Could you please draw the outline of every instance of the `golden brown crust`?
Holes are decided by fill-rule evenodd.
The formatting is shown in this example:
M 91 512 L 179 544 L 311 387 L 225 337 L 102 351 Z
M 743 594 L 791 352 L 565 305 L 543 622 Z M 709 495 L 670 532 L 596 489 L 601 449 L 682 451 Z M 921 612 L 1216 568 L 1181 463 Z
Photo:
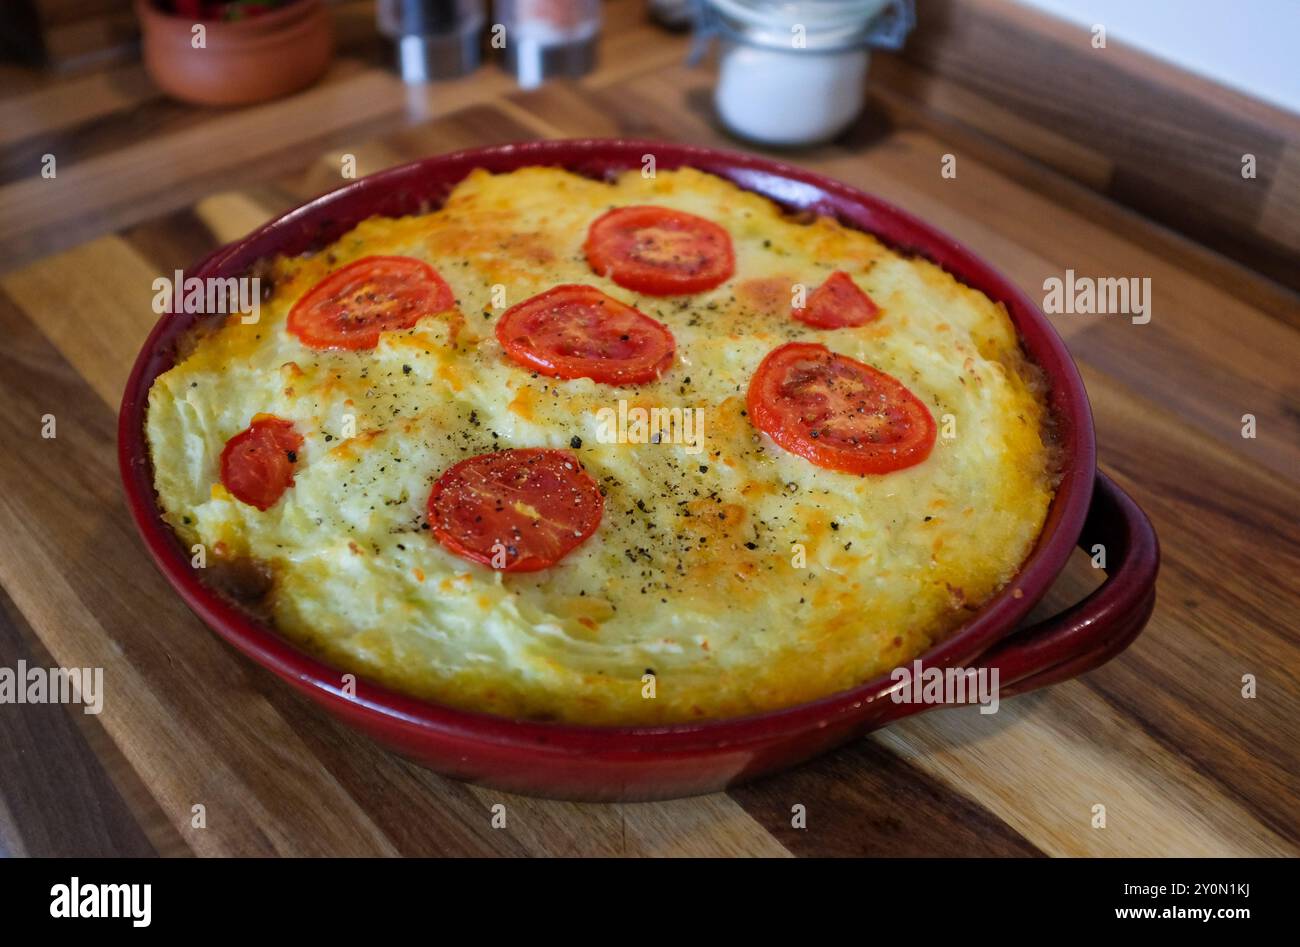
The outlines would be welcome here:
M 275 588 L 264 600 L 281 631 L 334 664 L 407 692 L 477 711 L 588 723 L 644 724 L 751 713 L 823 697 L 906 663 L 958 626 L 1015 574 L 1043 525 L 1056 477 L 1044 376 L 1025 356 L 1004 309 L 926 261 L 902 258 L 868 236 L 821 217 L 797 224 L 764 199 L 694 170 L 596 183 L 554 169 L 533 168 L 498 177 L 475 171 L 433 215 L 369 220 L 314 257 L 272 260 L 273 290 L 257 327 L 232 323 L 207 336 L 150 391 L 149 438 L 164 515 L 187 537 L 271 565 Z M 743 411 L 747 381 L 766 352 L 790 339 L 812 339 L 894 375 L 927 403 L 942 433 L 930 458 L 912 469 L 861 478 L 815 468 L 758 435 Z M 606 514 L 597 533 L 559 565 L 534 575 L 499 575 L 445 553 L 424 529 L 423 507 L 433 476 L 463 457 L 504 446 L 562 446 L 574 449 L 605 492 Z M 513 303 L 565 281 L 589 283 L 671 327 L 679 359 L 658 383 L 627 389 L 531 376 L 504 357 L 493 335 L 495 286 Z M 581 250 L 586 223 L 612 205 L 657 203 L 700 214 L 727 227 L 736 249 L 737 275 L 714 291 L 675 300 L 637 296 L 588 271 Z M 321 353 L 306 349 L 282 328 L 289 305 L 330 271 L 371 254 L 406 254 L 430 261 L 453 288 L 458 307 L 384 338 L 373 353 Z M 306 439 L 294 487 L 265 514 L 237 502 L 219 484 L 214 465 L 223 443 L 261 410 L 291 419 Z M 817 330 L 791 319 L 778 289 L 800 281 L 813 287 L 834 270 L 846 270 L 883 311 L 879 320 L 857 329 Z M 599 416 L 623 407 L 699 409 L 705 426 L 702 451 L 680 444 L 605 443 Z

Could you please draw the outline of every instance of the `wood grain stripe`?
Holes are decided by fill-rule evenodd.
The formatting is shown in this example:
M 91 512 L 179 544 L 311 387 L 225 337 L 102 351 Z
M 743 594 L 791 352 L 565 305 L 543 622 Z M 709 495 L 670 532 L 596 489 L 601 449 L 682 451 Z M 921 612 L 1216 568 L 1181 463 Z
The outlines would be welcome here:
M 308 700 L 287 689 L 277 678 L 263 674 L 252 679 L 260 695 L 292 726 L 308 750 L 336 782 L 355 799 L 366 801 L 366 815 L 392 844 L 396 853 L 406 856 L 521 856 L 529 853 L 513 832 L 493 829 L 490 810 L 468 785 L 444 778 L 383 749 L 369 739 L 339 724 Z M 314 793 L 313 781 L 307 779 L 299 788 L 300 794 Z
M 1155 619 L 1133 649 L 1083 679 L 1009 701 L 991 718 L 964 707 L 918 716 L 800 769 L 725 794 L 668 803 L 612 806 L 543 802 L 449 781 L 379 749 L 217 641 L 179 603 L 139 550 L 115 484 L 113 409 L 136 348 L 153 321 L 151 283 L 286 208 L 340 184 L 343 157 L 355 157 L 359 176 L 432 153 L 539 136 L 636 135 L 736 147 L 719 129 L 711 109 L 712 71 L 683 65 L 684 41 L 658 42 L 636 2 L 611 2 L 600 70 L 581 80 L 523 93 L 499 70 L 412 91 L 373 66 L 391 52 L 369 33 L 369 4 L 342 6 L 345 55 L 328 83 L 276 104 L 194 117 L 152 100 L 143 88 L 70 80 L 8 87 L 1 101 L 1 169 L 24 166 L 51 140 L 65 157 L 57 180 L 16 179 L 0 190 L 0 331 L 7 332 L 0 367 L 8 409 L 0 417 L 0 582 L 12 600 L 8 624 L 0 598 L 0 662 L 21 646 L 54 662 L 105 666 L 110 698 L 97 722 L 0 715 L 0 729 L 21 747 L 54 741 L 61 768 L 89 774 L 57 798 L 82 806 L 71 824 L 104 815 L 92 844 L 104 852 L 140 845 L 210 854 L 784 855 L 937 854 L 1297 854 L 1300 850 L 1300 772 L 1293 739 L 1299 697 L 1295 575 L 1300 573 L 1300 410 L 1294 372 L 1300 314 L 1296 295 L 1145 221 L 1084 187 L 1114 188 L 1114 168 L 1133 156 L 998 99 L 980 68 L 958 82 L 906 59 L 878 60 L 871 110 L 843 139 L 798 155 L 798 163 L 886 197 L 959 237 L 1038 299 L 1048 275 L 1150 276 L 1156 297 L 1150 326 L 1108 316 L 1053 317 L 1081 363 L 1093 401 L 1104 463 L 1153 515 L 1166 551 Z M 12 853 L 53 851 L 76 843 L 35 794 L 55 770 L 39 763 L 0 790 L 0 847 Z M 1035 614 L 1043 618 L 1087 593 L 1100 579 L 1080 552 Z M 1272 235 L 1290 234 L 1289 202 L 1270 191 L 1257 210 Z M 1246 109 L 1227 140 L 1275 131 Z M 43 413 L 58 417 L 59 438 L 45 442 L 37 433 Z M 1032 156 L 985 132 L 1012 128 Z M 208 829 L 190 828 L 192 803 L 208 805 Z M 1242 440 L 1238 420 L 1256 414 L 1259 438 Z M 939 159 L 956 153 L 958 178 L 940 178 Z M 154 132 L 149 144 L 127 141 L 132 121 Z M 1241 676 L 1258 677 L 1258 698 L 1241 697 Z M 807 829 L 790 826 L 792 805 L 807 806 Z M 32 253 L 76 245 L 58 256 L 23 265 Z M 1093 805 L 1106 805 L 1107 828 L 1093 828 Z M 492 806 L 505 805 L 507 827 L 492 827 Z
M 962 708 L 938 711 L 902 723 L 881 733 L 883 744 L 944 783 L 969 786 L 974 800 L 1051 855 L 1138 856 L 1278 855 L 1295 853 L 1294 847 L 1252 817 L 1247 810 L 1218 793 L 1206 793 L 1195 768 L 1162 752 L 1159 743 L 1132 727 L 1122 715 L 1075 680 L 1044 693 L 1025 695 L 1004 703 L 993 726 Z M 1106 827 L 1093 827 L 1098 805 L 1105 806 Z M 1146 760 L 1142 767 L 1126 766 L 1125 760 Z
M 728 792 L 775 837 L 797 855 L 848 857 L 916 857 L 920 856 L 979 857 L 1032 856 L 1042 854 L 1034 844 L 977 803 L 917 767 L 873 736 L 797 769 Z M 804 827 L 795 827 L 794 806 L 803 806 Z
M 114 404 L 119 400 L 140 343 L 160 316 L 153 309 L 155 278 L 172 276 L 151 265 L 119 237 L 101 238 L 1 278 L 0 285 L 19 307 L 39 318 L 39 327 L 106 404 Z
M 1295 576 L 1300 573 L 1300 540 L 1294 528 L 1300 488 L 1262 472 L 1253 458 L 1254 442 L 1241 439 L 1238 451 L 1230 451 L 1172 422 L 1168 414 L 1148 403 L 1134 401 L 1126 389 L 1089 370 L 1086 375 L 1100 432 L 1100 452 L 1125 478 L 1157 526 L 1165 552 L 1159 593 L 1164 605 L 1127 659 L 1102 668 L 1086 679 L 1136 723 L 1249 809 L 1254 817 L 1296 845 L 1300 843 L 1300 812 L 1295 805 L 1278 805 L 1278 798 L 1296 799 L 1300 773 L 1289 715 L 1300 694 L 1295 654 L 1300 642 L 1294 621 Z M 1259 697 L 1242 697 L 1244 673 L 1259 679 Z M 1194 476 L 1189 476 L 1187 458 L 1195 458 Z
M 59 171 L 55 179 L 30 178 L 0 187 L 0 249 L 8 265 L 73 245 L 89 233 L 120 228 L 185 205 L 226 183 L 246 179 L 253 168 L 258 176 L 297 165 L 304 148 L 313 153 L 327 146 L 345 130 L 384 118 L 390 125 L 399 113 L 401 97 L 395 94 L 397 80 L 385 73 L 367 72 L 350 79 L 318 86 L 294 98 L 224 115 L 205 123 L 82 161 Z
M 1300 328 L 1300 308 L 1295 291 L 1263 278 L 1244 261 L 1233 260 L 1170 229 L 1153 227 L 1139 212 L 1109 200 L 1087 186 L 1038 161 L 1027 158 L 1014 142 L 988 136 L 966 125 L 959 118 L 924 108 L 895 89 L 898 83 L 887 81 L 869 86 L 869 106 L 863 123 L 876 122 L 898 129 L 921 131 L 946 143 L 944 152 L 976 159 L 982 165 L 1014 181 L 1018 193 L 1033 192 L 1046 200 L 1055 213 L 1068 212 L 1083 218 L 1109 236 L 1142 234 L 1141 249 L 1157 256 L 1183 272 L 1195 274 L 1201 280 L 1293 328 Z M 889 73 L 917 70 L 905 61 L 886 55 L 878 57 L 872 69 Z M 869 147 L 871 140 L 858 140 L 856 128 L 850 136 L 856 146 Z
M 8 410 L 0 421 L 7 450 L 0 452 L 0 479 L 10 485 L 0 509 L 0 581 L 59 665 L 105 667 L 104 726 L 196 851 L 207 854 L 392 853 L 392 844 L 334 780 L 322 777 L 322 766 L 284 719 L 247 683 L 250 675 L 263 674 L 209 635 L 166 586 L 142 554 L 121 503 L 116 480 L 114 419 L 111 411 L 5 298 L 0 305 L 0 326 L 7 340 L 0 358 L 0 370 L 13 384 Z M 38 434 L 45 413 L 57 417 L 58 437 L 47 441 Z M 191 806 L 206 805 L 209 829 L 191 829 Z M 310 806 L 297 803 L 303 782 L 314 785 Z
M 80 77 L 27 94 L 0 100 L 0 148 L 6 149 L 5 165 L 13 164 L 7 151 L 22 141 L 46 140 L 50 136 L 95 120 L 120 115 L 157 96 L 158 92 L 146 75 L 142 66 L 137 64 Z M 39 132 L 32 134 L 39 125 Z
M 70 715 L 85 715 L 80 705 L 8 704 L 0 705 L 0 772 L 6 776 L 0 783 L 0 854 L 34 857 L 81 856 L 152 856 L 156 850 Z M 20 660 L 29 668 L 52 668 L 55 664 L 39 643 L 7 596 L 0 592 L 0 666 L 16 671 Z M 47 818 L 49 812 L 58 812 L 59 819 Z
M 790 853 L 733 800 L 722 794 L 663 802 L 607 805 L 542 800 L 496 792 L 487 788 L 475 787 L 471 790 L 487 811 L 497 804 L 505 807 L 507 827 L 531 855 L 572 856 L 715 857 L 788 857 Z
M 1300 288 L 1294 265 L 1300 243 L 1286 242 L 1286 233 L 1260 226 L 1263 209 L 1274 193 L 1294 207 L 1300 199 L 1274 189 L 1281 183 L 1285 145 L 1300 141 L 1300 117 L 1181 70 L 1108 36 L 1105 48 L 1094 48 L 1092 31 L 1005 0 L 936 0 L 919 6 L 919 26 L 901 56 L 918 69 L 903 76 L 884 70 L 875 74 L 879 82 L 904 79 L 892 88 L 913 100 L 918 108 L 948 114 L 987 137 L 1010 143 L 1026 155 L 1093 185 L 1110 197 L 1181 230 L 1294 288 Z M 1080 172 L 1073 154 L 1055 144 L 1061 138 L 1100 157 L 1111 170 L 1103 182 Z M 1247 153 L 1257 157 L 1257 177 L 1242 178 L 1242 159 Z M 961 105 L 944 99 L 953 88 L 959 91 Z M 1026 132 L 1026 128 L 1050 131 L 1050 139 Z

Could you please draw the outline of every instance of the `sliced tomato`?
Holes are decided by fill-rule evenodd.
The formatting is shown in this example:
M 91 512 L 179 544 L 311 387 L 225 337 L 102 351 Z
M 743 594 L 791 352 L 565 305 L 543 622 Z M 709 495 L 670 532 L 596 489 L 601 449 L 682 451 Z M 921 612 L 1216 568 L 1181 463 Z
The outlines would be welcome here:
M 785 449 L 823 468 L 858 474 L 882 474 L 924 462 L 932 450 L 937 430 L 928 408 L 898 380 L 867 365 L 831 351 L 821 344 L 792 342 L 773 350 L 760 364 L 748 389 L 747 406 L 752 423 Z
M 504 450 L 468 458 L 447 469 L 435 483 L 427 503 L 430 527 L 439 542 L 454 554 L 505 572 L 533 572 L 552 566 L 587 539 L 596 529 L 603 514 L 603 499 L 598 486 L 574 455 L 564 450 L 529 448 Z
M 806 307 L 792 309 L 795 318 L 812 326 L 830 329 L 865 325 L 878 317 L 880 311 L 870 296 L 861 290 L 845 271 L 835 271 L 808 297 Z
M 454 297 L 448 285 L 429 264 L 413 258 L 397 256 L 370 256 L 358 260 L 336 271 L 317 284 L 297 301 L 289 313 L 286 328 L 309 347 L 320 349 L 371 349 L 376 347 L 382 332 L 410 328 L 422 317 L 447 310 L 454 304 Z
M 234 497 L 263 511 L 275 504 L 294 481 L 293 472 L 303 441 L 291 422 L 271 415 L 259 414 L 254 417 L 249 427 L 229 439 L 222 452 L 220 460 L 221 482 Z
M 734 271 L 734 255 L 730 236 L 722 227 L 699 216 L 659 206 L 629 206 L 608 211 L 591 224 L 584 248 L 588 263 L 596 274 L 607 276 L 620 286 L 650 295 L 663 296 L 697 293 L 716 287 L 730 278 Z
M 611 384 L 634 384 L 654 380 L 671 365 L 675 351 L 675 341 L 668 327 L 591 286 L 567 284 L 556 287 L 509 308 L 497 322 L 496 337 L 510 357 L 525 367 L 549 376 L 569 379 L 583 377 Z

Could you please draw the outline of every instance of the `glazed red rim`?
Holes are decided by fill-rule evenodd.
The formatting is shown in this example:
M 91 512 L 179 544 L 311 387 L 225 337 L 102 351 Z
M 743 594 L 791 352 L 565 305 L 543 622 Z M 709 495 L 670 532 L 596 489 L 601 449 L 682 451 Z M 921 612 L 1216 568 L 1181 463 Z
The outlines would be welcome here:
M 399 216 L 435 209 L 459 181 L 477 167 L 498 173 L 540 163 L 599 178 L 628 169 L 641 170 L 646 155 L 653 155 L 658 170 L 691 167 L 723 177 L 792 211 L 823 213 L 874 235 L 899 251 L 929 258 L 964 283 L 1005 304 L 1026 351 L 1050 379 L 1049 402 L 1062 463 L 1062 479 L 1035 547 L 1011 582 L 955 632 L 919 658 L 927 668 L 968 664 L 1013 632 L 1063 568 L 1082 531 L 1096 475 L 1095 436 L 1084 384 L 1059 335 L 1033 303 L 1015 285 L 952 238 L 889 203 L 821 175 L 753 155 L 691 146 L 630 139 L 582 139 L 528 142 L 461 151 L 388 169 L 320 196 L 211 255 L 185 275 L 203 278 L 245 275 L 259 259 L 308 251 L 328 243 L 370 215 Z M 860 686 L 807 703 L 747 716 L 656 726 L 588 726 L 508 718 L 458 709 L 398 693 L 360 678 L 354 696 L 343 693 L 340 670 L 311 656 L 204 585 L 158 510 L 144 428 L 148 392 L 155 378 L 174 364 L 175 344 L 200 316 L 163 315 L 145 342 L 128 380 L 119 415 L 119 462 L 129 507 L 148 549 L 163 574 L 193 611 L 227 642 L 296 685 L 402 727 L 506 747 L 547 745 L 552 750 L 634 757 L 664 753 L 680 754 L 742 745 L 832 725 L 889 694 L 894 684 L 886 673 Z

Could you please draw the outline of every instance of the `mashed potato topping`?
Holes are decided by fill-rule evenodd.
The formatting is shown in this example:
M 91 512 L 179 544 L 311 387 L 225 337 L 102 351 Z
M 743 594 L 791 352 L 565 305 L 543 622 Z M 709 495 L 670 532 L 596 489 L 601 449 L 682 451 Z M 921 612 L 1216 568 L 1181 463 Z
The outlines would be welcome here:
M 906 258 L 829 219 L 795 221 L 767 200 L 699 171 L 629 172 L 610 184 L 545 167 L 505 174 L 472 173 L 437 212 L 399 219 L 371 218 L 315 255 L 271 261 L 272 293 L 255 325 L 234 318 L 194 339 L 189 352 L 151 388 L 147 429 L 160 508 L 186 544 L 202 543 L 218 563 L 256 563 L 271 579 L 259 603 L 281 633 L 338 667 L 417 696 L 483 712 L 584 723 L 646 724 L 740 715 L 827 696 L 905 664 L 957 626 L 1015 575 L 1043 525 L 1053 491 L 1045 400 L 1004 308 L 925 261 Z M 863 475 L 826 469 L 780 447 L 751 424 L 745 397 L 755 370 L 770 352 L 789 341 L 814 342 L 895 378 L 929 409 L 939 434 L 928 457 L 905 470 Z M 555 448 L 573 452 L 604 495 L 604 513 L 593 533 L 553 566 L 534 572 L 502 572 L 455 555 L 433 538 L 426 511 L 431 488 L 444 471 L 468 457 L 506 448 Z M 667 326 L 676 342 L 672 362 L 655 381 L 624 385 L 535 374 L 506 355 L 493 330 L 506 308 L 562 284 L 589 285 Z M 592 271 L 583 249 L 590 224 L 614 207 L 651 204 L 698 215 L 726 230 L 734 250 L 734 272 L 719 286 L 685 296 L 648 296 Z M 324 278 L 362 257 L 411 257 L 429 264 L 450 288 L 455 305 L 357 350 L 310 348 L 285 326 L 292 305 Z M 265 511 L 235 498 L 221 482 L 222 449 L 260 414 L 290 421 L 303 443 L 294 453 L 292 484 Z M 879 310 L 866 325 L 824 329 L 792 317 L 792 289 L 811 291 L 842 270 Z M 693 422 L 684 438 L 681 425 L 638 437 L 635 422 L 655 408 Z

